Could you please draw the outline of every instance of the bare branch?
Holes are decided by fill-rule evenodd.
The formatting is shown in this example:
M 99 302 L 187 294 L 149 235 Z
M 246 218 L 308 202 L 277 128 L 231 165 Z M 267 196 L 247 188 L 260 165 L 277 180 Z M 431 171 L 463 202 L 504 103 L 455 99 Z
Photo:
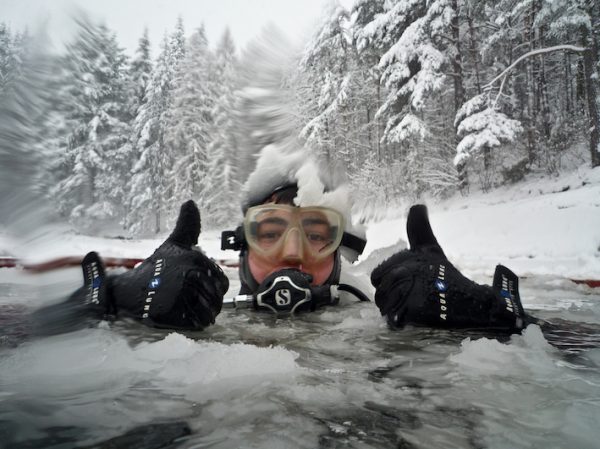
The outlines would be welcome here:
M 583 53 L 587 49 L 584 47 L 579 47 L 572 45 L 558 45 L 556 46 L 538 49 L 526 53 L 513 62 L 513 63 L 497 76 L 489 83 L 482 87 L 485 89 L 489 89 L 500 79 L 505 76 L 517 65 L 522 61 L 532 56 L 563 50 L 568 50 L 576 52 Z

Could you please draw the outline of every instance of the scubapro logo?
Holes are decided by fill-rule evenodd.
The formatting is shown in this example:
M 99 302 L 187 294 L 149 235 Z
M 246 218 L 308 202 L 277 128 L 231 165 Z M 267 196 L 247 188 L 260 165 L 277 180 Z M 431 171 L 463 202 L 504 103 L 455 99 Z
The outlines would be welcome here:
M 287 289 L 281 289 L 276 291 L 275 298 L 276 302 L 278 306 L 285 306 L 290 304 L 291 300 L 291 294 L 289 290 Z

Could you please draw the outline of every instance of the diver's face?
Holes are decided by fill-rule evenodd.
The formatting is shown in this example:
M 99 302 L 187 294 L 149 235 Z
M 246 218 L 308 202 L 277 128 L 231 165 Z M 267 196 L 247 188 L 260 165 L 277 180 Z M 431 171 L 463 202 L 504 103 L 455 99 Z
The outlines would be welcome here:
M 334 268 L 334 254 L 330 255 L 318 263 L 310 264 L 303 263 L 303 261 L 297 250 L 298 245 L 294 240 L 298 238 L 290 235 L 289 242 L 286 242 L 284 251 L 278 260 L 268 259 L 249 248 L 248 257 L 248 262 L 250 271 L 255 280 L 260 284 L 272 273 L 288 268 L 294 268 L 311 275 L 313 279 L 312 285 L 320 285 L 324 283 L 332 273 Z
M 329 278 L 333 271 L 335 262 L 335 250 L 338 246 L 343 228 L 343 219 L 339 213 L 323 208 L 301 208 L 285 205 L 270 205 L 269 204 L 249 209 L 245 222 L 246 238 L 249 242 L 248 261 L 250 271 L 255 280 L 260 284 L 272 273 L 290 268 L 299 270 L 312 276 L 312 285 L 321 285 Z

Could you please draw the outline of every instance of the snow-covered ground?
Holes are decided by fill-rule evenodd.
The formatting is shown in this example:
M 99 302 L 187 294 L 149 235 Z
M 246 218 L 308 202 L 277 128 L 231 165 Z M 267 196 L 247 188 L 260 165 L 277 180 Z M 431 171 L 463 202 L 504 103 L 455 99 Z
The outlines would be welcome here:
M 433 230 L 450 260 L 467 275 L 482 281 L 491 278 L 496 264 L 504 264 L 523 277 L 535 275 L 577 279 L 600 279 L 600 168 L 581 167 L 561 177 L 538 177 L 532 180 L 485 193 L 477 192 L 464 197 L 458 195 L 442 202 L 428 204 Z M 168 234 L 147 240 L 127 240 L 85 236 L 62 230 L 47 229 L 27 241 L 17 241 L 0 232 L 0 251 L 15 255 L 27 262 L 40 262 L 62 256 L 80 256 L 94 249 L 103 256 L 142 258 L 147 257 Z M 386 210 L 388 219 L 367 224 L 367 246 L 362 258 L 366 259 L 372 252 L 397 244 L 396 248 L 405 246 L 407 241 L 405 228 L 406 210 Z M 220 250 L 220 229 L 201 233 L 199 244 L 210 256 L 220 260 L 236 259 L 236 252 Z
M 521 276 L 537 275 L 563 277 L 578 279 L 600 279 L 600 168 L 593 169 L 582 167 L 562 177 L 539 177 L 533 180 L 498 189 L 488 193 L 475 193 L 465 197 L 457 196 L 438 204 L 429 204 L 430 220 L 434 231 L 448 258 L 468 275 L 482 279 L 491 278 L 496 264 L 500 263 L 507 266 Z M 406 241 L 405 214 L 396 219 L 387 220 L 369 225 L 367 253 L 374 248 L 391 244 L 398 235 Z

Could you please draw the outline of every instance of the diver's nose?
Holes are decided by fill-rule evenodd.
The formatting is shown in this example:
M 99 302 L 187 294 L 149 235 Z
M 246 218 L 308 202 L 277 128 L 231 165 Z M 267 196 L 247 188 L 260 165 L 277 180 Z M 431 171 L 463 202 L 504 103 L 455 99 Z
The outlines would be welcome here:
M 297 228 L 291 228 L 285 237 L 281 256 L 283 261 L 290 263 L 298 263 L 302 261 L 302 246 L 300 232 Z

